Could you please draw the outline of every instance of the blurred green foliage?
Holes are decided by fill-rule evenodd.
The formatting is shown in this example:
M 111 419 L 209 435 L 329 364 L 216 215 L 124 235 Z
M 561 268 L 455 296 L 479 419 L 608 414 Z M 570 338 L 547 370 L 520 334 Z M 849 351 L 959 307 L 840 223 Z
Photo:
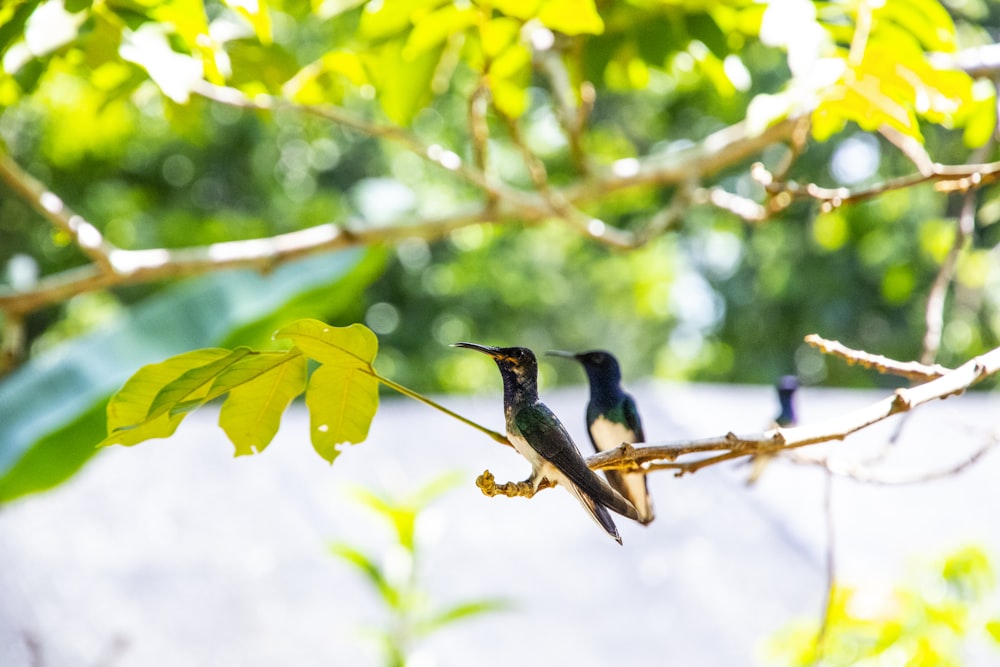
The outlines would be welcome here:
M 382 654 L 382 664 L 392 667 L 402 667 L 410 662 L 426 638 L 456 623 L 487 614 L 511 609 L 511 602 L 496 598 L 479 598 L 441 605 L 426 587 L 427 541 L 420 528 L 427 518 L 427 510 L 434 501 L 456 485 L 461 476 L 451 475 L 438 477 L 405 497 L 394 497 L 378 494 L 361 487 L 355 488 L 351 495 L 358 505 L 368 510 L 381 524 L 391 527 L 392 539 L 379 555 L 374 555 L 351 543 L 342 541 L 331 544 L 331 553 L 354 568 L 375 593 L 382 611 L 382 619 L 362 628 L 363 634 L 373 639 Z
M 812 112 L 813 134 L 787 176 L 801 183 L 861 187 L 914 171 L 914 165 L 875 130 L 884 124 L 923 144 L 940 163 L 966 163 L 996 124 L 993 83 L 932 67 L 928 54 L 989 45 L 1000 28 L 1000 7 L 984 0 L 887 0 L 881 3 L 740 0 L 461 2 L 442 0 L 45 0 L 15 0 L 0 7 L 0 138 L 3 150 L 123 249 L 174 248 L 269 236 L 331 222 L 354 229 L 407 224 L 483 201 L 479 188 L 420 157 L 404 142 L 373 136 L 303 111 L 295 105 L 333 105 L 353 117 L 452 150 L 469 165 L 485 148 L 484 170 L 510 187 L 536 189 L 508 126 L 513 122 L 555 186 L 588 183 L 593 174 L 629 159 L 665 160 L 713 132 L 742 121 L 757 128 L 788 115 Z M 926 294 L 953 240 L 961 199 L 926 184 L 821 214 L 816 204 L 796 202 L 766 224 L 749 223 L 715 207 L 693 206 L 678 225 L 634 252 L 613 250 L 589 240 L 559 221 L 525 223 L 515 216 L 434 239 L 409 238 L 359 257 L 353 280 L 301 286 L 268 315 L 241 321 L 192 346 L 261 346 L 271 332 L 293 318 L 312 317 L 340 325 L 363 321 L 380 336 L 379 372 L 423 392 L 476 390 L 495 381 L 482 366 L 446 346 L 461 339 L 546 349 L 610 348 L 630 377 L 770 383 L 779 375 L 795 371 L 808 382 L 858 386 L 894 382 L 820 357 L 801 343 L 812 332 L 902 360 L 920 355 Z M 977 225 L 949 296 L 940 362 L 957 363 L 1000 343 L 1000 280 L 994 248 L 1000 238 L 1000 186 L 978 189 Z M 89 261 L 67 234 L 48 224 L 9 185 L 0 185 L 0 290 L 20 290 Z M 166 286 L 157 282 L 86 294 L 30 314 L 25 322 L 29 354 L 40 357 L 144 303 L 164 298 Z M 584 213 L 626 230 L 643 229 L 680 195 L 674 186 L 624 188 L 581 205 Z M 205 82 L 284 101 L 267 113 L 201 98 L 193 89 Z M 741 161 L 700 183 L 761 201 L 764 192 Z M 475 146 L 469 120 L 472 99 L 485 88 L 487 142 Z M 579 382 L 577 372 L 542 362 L 542 383 Z M 541 62 L 556 56 L 567 80 L 561 90 Z M 776 144 L 755 157 L 773 169 L 787 149 Z M 578 136 L 565 128 L 592 103 Z M 997 159 L 992 143 L 982 160 Z
M 821 648 L 817 648 L 818 625 L 817 621 L 797 621 L 782 629 L 769 640 L 767 650 L 774 664 L 794 666 L 903 665 L 910 667 L 957 667 L 968 663 L 970 652 L 981 656 L 1000 653 L 1000 618 L 995 603 L 996 576 L 988 555 L 981 548 L 969 546 L 958 550 L 932 565 L 925 565 L 914 577 L 885 595 L 869 590 L 835 585 Z

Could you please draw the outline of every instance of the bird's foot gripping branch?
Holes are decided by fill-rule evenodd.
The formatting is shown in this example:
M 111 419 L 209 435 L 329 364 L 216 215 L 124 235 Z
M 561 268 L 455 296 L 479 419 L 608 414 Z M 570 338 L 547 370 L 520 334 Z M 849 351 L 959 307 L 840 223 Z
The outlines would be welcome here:
M 551 485 L 545 480 L 536 487 L 528 480 L 517 482 L 513 482 L 497 483 L 493 474 L 489 470 L 485 470 L 476 480 L 476 485 L 486 496 L 493 497 L 500 495 L 512 498 L 517 497 L 532 498 L 539 489 L 546 488 Z

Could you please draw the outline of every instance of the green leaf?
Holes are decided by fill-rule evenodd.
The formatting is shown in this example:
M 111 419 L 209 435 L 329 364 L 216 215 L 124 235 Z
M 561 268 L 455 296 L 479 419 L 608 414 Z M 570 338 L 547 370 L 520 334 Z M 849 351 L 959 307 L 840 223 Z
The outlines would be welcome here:
M 94 445 L 107 437 L 106 409 L 110 398 L 140 367 L 192 349 L 218 345 L 231 348 L 244 342 L 243 337 L 265 327 L 266 337 L 255 337 L 254 344 L 264 345 L 276 327 L 269 318 L 276 315 L 282 323 L 320 308 L 334 316 L 354 310 L 358 292 L 376 275 L 378 266 L 364 260 L 372 253 L 351 251 L 319 256 L 282 265 L 266 275 L 250 270 L 229 271 L 181 281 L 130 307 L 129 311 L 100 327 L 33 358 L 0 381 L 0 402 L 3 414 L 0 423 L 0 500 L 6 501 L 55 486 L 81 468 L 98 450 Z M 139 409 L 139 416 L 124 421 L 141 420 L 155 396 L 155 389 Z M 295 304 L 293 311 L 282 314 L 288 304 Z M 369 266 L 359 275 L 354 272 L 361 265 Z
M 711 15 L 703 13 L 697 13 L 686 16 L 686 26 L 691 37 L 700 41 L 720 60 L 724 59 L 729 53 L 729 49 L 726 35 L 720 28 Z
M 237 456 L 262 452 L 272 440 L 278 429 L 282 415 L 291 401 L 305 390 L 306 384 L 307 364 L 304 356 L 294 349 L 286 353 L 264 353 L 247 358 L 220 374 L 215 383 L 221 387 L 230 387 L 229 394 L 220 411 L 219 423 L 235 447 Z
M 224 4 L 234 10 L 248 20 L 261 43 L 267 45 L 272 42 L 272 29 L 270 17 L 268 11 L 267 0 L 255 0 L 251 1 L 243 0 L 223 0 Z
M 536 16 L 539 10 L 540 0 L 493 0 L 492 6 L 505 15 L 521 19 L 526 21 Z
M 434 96 L 431 85 L 445 48 L 444 44 L 429 49 L 412 58 L 406 58 L 403 54 L 403 43 L 397 40 L 386 44 L 369 58 L 367 68 L 368 74 L 378 92 L 378 98 L 384 112 L 393 121 L 400 125 L 408 126 L 419 110 L 428 104 Z
M 362 487 L 358 487 L 352 490 L 352 497 L 357 501 L 375 512 L 391 524 L 397 533 L 397 538 L 401 546 L 411 553 L 415 551 L 415 526 L 418 513 L 423 509 L 423 505 L 400 502 L 385 498 Z
M 1000 645 L 1000 619 L 995 619 L 987 622 L 985 628 L 987 632 L 992 638 L 995 641 Z
M 284 94 L 302 104 L 341 103 L 349 86 L 358 87 L 370 81 L 361 59 L 357 54 L 345 51 L 333 51 L 325 54 L 318 60 L 306 66 L 292 77 L 283 87 Z
M 336 327 L 314 319 L 300 319 L 280 329 L 273 336 L 277 339 L 289 339 L 307 356 L 323 364 L 345 365 L 365 368 L 370 371 L 378 350 L 378 340 L 375 334 L 362 324 L 357 323 L 344 327 Z
M 401 600 L 401 595 L 389 582 L 380 568 L 374 561 L 361 551 L 347 544 L 341 543 L 336 543 L 330 546 L 331 553 L 358 569 L 368 580 L 390 607 L 394 609 L 399 607 Z
M 500 54 L 494 61 L 490 70 L 490 86 L 495 104 L 500 111 L 512 118 L 519 118 L 527 108 L 528 101 L 527 88 L 530 82 L 531 72 L 531 54 L 525 46 L 519 43 L 514 43 Z
M 460 34 L 476 23 L 480 13 L 477 9 L 470 5 L 461 8 L 450 4 L 431 12 L 421 15 L 419 19 L 415 21 L 413 30 L 409 34 L 402 52 L 402 58 L 411 60 L 429 50 L 440 46 L 454 35 Z
M 439 497 L 463 484 L 466 476 L 463 472 L 457 470 L 444 473 L 436 477 L 415 491 L 408 499 L 408 504 L 413 506 L 421 510 L 426 507 Z
M 601 34 L 604 30 L 604 23 L 597 10 L 594 0 L 548 0 L 542 4 L 538 17 L 542 24 L 549 28 L 570 36 L 584 34 Z
M 77 471 L 100 450 L 94 445 L 96 438 L 92 433 L 105 433 L 106 417 L 105 407 L 102 401 L 68 423 L 35 442 L 33 447 L 0 477 L 0 504 L 30 493 L 48 489 L 57 485 Z
M 95 446 L 99 447 L 105 447 L 113 445 L 132 446 L 153 439 L 168 438 L 174 433 L 187 413 L 183 413 L 175 415 L 164 414 L 154 419 L 148 420 L 138 424 L 113 431 L 103 440 Z
M 242 347 L 229 352 L 225 356 L 198 367 L 186 371 L 179 377 L 162 387 L 151 403 L 146 419 L 151 420 L 169 412 L 184 401 L 196 399 L 208 400 L 208 392 L 217 376 L 231 366 L 253 352 L 248 348 Z
M 130 378 L 108 403 L 107 412 L 108 436 L 96 446 L 103 447 L 116 444 L 130 446 L 152 439 L 168 437 L 174 433 L 186 414 L 168 414 L 165 409 L 156 415 L 149 415 L 153 403 L 163 388 L 193 368 L 198 368 L 228 355 L 229 351 L 218 349 L 204 349 L 181 354 L 159 363 L 146 366 Z
M 122 429 L 133 427 L 145 421 L 151 410 L 154 400 L 164 387 L 168 385 L 188 371 L 223 358 L 230 354 L 228 350 L 211 348 L 182 353 L 161 362 L 144 366 L 130 378 L 119 391 L 112 396 L 107 406 L 107 427 L 109 433 Z
M 978 147 L 983 145 L 990 139 L 997 123 L 997 108 L 995 90 L 991 85 L 986 84 L 987 93 L 981 96 L 976 94 L 978 89 L 974 89 L 973 98 L 965 108 L 967 113 L 964 121 L 963 141 L 967 147 Z
M 422 634 L 430 634 L 443 627 L 459 621 L 486 614 L 509 610 L 513 606 L 510 601 L 499 599 L 486 599 L 484 600 L 470 601 L 457 604 L 434 615 L 423 623 L 421 629 Z
M 919 41 L 925 50 L 936 51 L 954 51 L 956 47 L 956 33 L 954 24 L 949 13 L 938 0 L 887 0 L 871 13 L 875 21 L 890 21 L 897 24 L 907 33 Z M 880 37 L 877 22 L 875 28 L 875 38 Z
M 6 52 L 12 43 L 23 36 L 26 22 L 40 4 L 42 0 L 28 0 L 27 2 L 6 4 L 0 11 L 0 55 Z
M 310 415 L 310 430 L 313 447 L 324 459 L 331 463 L 340 455 L 337 446 L 343 443 L 357 444 L 365 440 L 372 420 L 378 408 L 378 380 L 367 370 L 355 363 L 341 364 L 335 363 L 322 365 L 313 372 L 306 393 L 306 402 Z
M 232 74 L 227 81 L 229 85 L 238 88 L 251 96 L 262 92 L 277 93 L 299 72 L 300 66 L 294 55 L 281 45 L 273 43 L 263 44 L 253 39 L 241 39 L 226 42 L 225 49 L 232 66 Z

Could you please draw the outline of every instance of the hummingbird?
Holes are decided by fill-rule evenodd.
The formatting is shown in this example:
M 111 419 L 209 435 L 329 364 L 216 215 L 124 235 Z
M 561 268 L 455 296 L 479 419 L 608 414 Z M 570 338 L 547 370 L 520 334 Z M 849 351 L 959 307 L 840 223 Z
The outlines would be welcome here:
M 528 481 L 536 491 L 543 480 L 563 486 L 585 507 L 593 519 L 613 538 L 621 545 L 622 541 L 608 509 L 629 518 L 638 519 L 637 509 L 590 469 L 566 429 L 553 412 L 540 401 L 537 388 L 537 362 L 533 351 L 522 347 L 494 347 L 460 341 L 453 346 L 476 350 L 491 356 L 500 370 L 504 388 L 504 410 L 507 434 L 515 450 L 531 463 L 532 473 Z
M 779 413 L 774 420 L 774 424 L 780 427 L 793 426 L 797 425 L 797 419 L 794 402 L 795 391 L 799 388 L 799 382 L 796 376 L 786 375 L 781 377 L 776 385 L 779 403 Z M 750 458 L 752 469 L 747 480 L 748 485 L 754 484 L 759 478 L 770 461 L 774 458 L 774 454 L 758 454 Z
M 600 350 L 577 353 L 552 351 L 547 354 L 574 359 L 582 365 L 587 374 L 590 388 L 590 396 L 586 411 L 586 421 L 590 440 L 598 452 L 614 449 L 623 443 L 645 442 L 645 438 L 639 414 L 633 397 L 624 391 L 621 384 L 621 372 L 617 360 L 611 353 Z M 608 470 L 604 472 L 611 486 L 634 505 L 638 513 L 638 521 L 647 526 L 655 517 L 645 474 Z

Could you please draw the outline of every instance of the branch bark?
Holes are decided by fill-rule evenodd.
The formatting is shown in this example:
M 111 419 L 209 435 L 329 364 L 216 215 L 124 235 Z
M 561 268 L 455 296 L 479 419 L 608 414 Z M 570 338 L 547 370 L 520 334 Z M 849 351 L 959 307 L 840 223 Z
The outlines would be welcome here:
M 617 190 L 642 185 L 690 184 L 703 176 L 732 165 L 791 135 L 795 120 L 783 121 L 759 133 L 752 133 L 744 122 L 714 133 L 700 143 L 664 158 L 656 157 L 630 161 L 580 185 L 529 192 L 491 181 L 481 169 L 465 163 L 455 152 L 439 145 L 426 145 L 399 127 L 365 122 L 336 107 L 297 105 L 277 97 L 263 95 L 250 98 L 238 90 L 204 83 L 193 91 L 217 103 L 264 111 L 288 108 L 323 118 L 377 138 L 395 142 L 483 191 L 486 201 L 445 216 L 375 228 L 333 223 L 271 237 L 176 249 L 121 249 L 107 242 L 96 227 L 71 210 L 43 184 L 19 167 L 8 154 L 0 154 L 0 176 L 13 190 L 55 226 L 70 233 L 92 263 L 45 277 L 29 290 L 0 289 L 0 309 L 10 317 L 21 317 L 82 293 L 119 286 L 144 283 L 234 268 L 250 268 L 265 271 L 283 262 L 313 254 L 352 247 L 394 242 L 406 238 L 438 238 L 458 228 L 476 224 L 509 221 L 534 222 L 562 216 L 573 228 L 595 240 L 614 247 L 634 248 L 648 241 L 651 234 L 636 235 L 585 215 L 576 206 Z

